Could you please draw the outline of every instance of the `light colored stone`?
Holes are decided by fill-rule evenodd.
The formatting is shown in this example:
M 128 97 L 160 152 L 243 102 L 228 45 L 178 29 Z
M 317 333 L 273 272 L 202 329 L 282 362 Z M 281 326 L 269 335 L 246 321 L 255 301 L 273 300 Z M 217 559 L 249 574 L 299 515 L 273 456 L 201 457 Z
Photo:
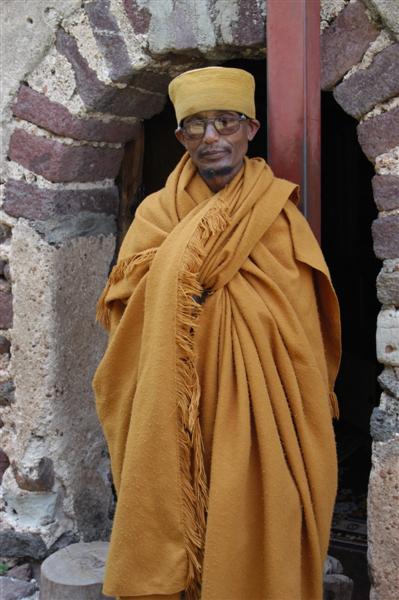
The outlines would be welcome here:
M 108 550 L 108 542 L 93 542 L 88 544 L 83 543 L 73 544 L 51 555 L 42 563 L 41 574 L 41 600 L 83 600 L 99 600 L 105 598 L 101 592 L 105 563 Z
M 109 466 L 104 442 L 95 411 L 91 382 L 94 371 L 104 350 L 105 335 L 95 323 L 95 304 L 107 277 L 108 266 L 114 251 L 114 236 L 80 237 L 56 247 L 48 245 L 28 224 L 21 221 L 14 228 L 10 261 L 14 285 L 14 300 L 15 316 L 13 332 L 12 370 L 16 387 L 16 400 L 13 414 L 16 435 L 8 438 L 9 447 L 5 449 L 17 464 L 23 464 L 25 469 L 35 465 L 39 457 L 51 457 L 54 466 L 55 482 L 52 492 L 30 492 L 19 489 L 9 468 L 4 488 L 5 500 L 9 507 L 4 517 L 5 526 L 39 533 L 49 547 L 63 532 L 80 530 L 84 537 L 103 536 L 109 529 L 108 513 L 112 499 L 108 478 Z M 85 522 L 79 521 L 75 510 L 82 493 L 90 498 Z M 97 511 L 89 513 L 94 505 Z
M 399 146 L 375 158 L 375 169 L 377 174 L 384 175 L 388 174 L 395 175 L 399 176 Z
M 396 600 L 399 596 L 399 517 L 398 513 L 399 487 L 399 435 L 397 438 L 384 442 L 373 442 L 372 468 L 370 476 L 368 499 L 368 557 L 372 586 L 370 600 Z
M 349 1 L 350 0 L 320 0 L 320 13 L 322 28 L 323 29 L 328 26 L 333 19 L 335 19 Z
M 382 22 L 392 33 L 399 41 L 399 3 L 395 0 L 363 0 L 368 7 L 375 13 L 378 15 Z
M 394 308 L 387 308 L 380 311 L 377 320 L 377 355 L 378 361 L 384 364 L 394 366 L 399 366 L 399 310 L 395 310 Z
M 48 53 L 37 67 L 27 78 L 29 85 L 38 92 L 46 94 L 50 100 L 64 104 L 72 113 L 77 113 L 82 110 L 84 106 L 80 97 L 76 92 L 76 83 L 74 73 L 70 62 L 53 47 Z

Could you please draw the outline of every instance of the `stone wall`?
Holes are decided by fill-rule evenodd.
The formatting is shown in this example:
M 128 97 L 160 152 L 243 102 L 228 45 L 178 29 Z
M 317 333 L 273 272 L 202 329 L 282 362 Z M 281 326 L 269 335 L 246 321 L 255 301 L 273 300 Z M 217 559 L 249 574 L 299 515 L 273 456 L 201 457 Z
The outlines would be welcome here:
M 5 21 L 11 38 L 3 53 L 9 65 L 2 116 L 4 126 L 2 198 L 0 217 L 0 412 L 1 441 L 0 468 L 3 472 L 0 547 L 13 556 L 42 557 L 58 546 L 79 538 L 90 540 L 107 536 L 112 502 L 104 443 L 96 419 L 90 387 L 91 376 L 104 348 L 104 336 L 94 323 L 95 302 L 104 283 L 115 245 L 115 219 L 118 209 L 118 192 L 114 181 L 122 161 L 124 144 L 140 135 L 141 122 L 162 110 L 170 77 L 190 67 L 219 63 L 228 58 L 261 58 L 265 51 L 265 13 L 263 0 L 173 0 L 162 2 L 155 0 L 58 0 L 56 7 L 44 0 L 31 0 L 25 5 L 8 0 Z M 323 0 L 321 18 L 322 42 L 322 88 L 331 91 L 342 109 L 357 119 L 359 143 L 377 171 L 372 183 L 379 216 L 373 225 L 375 253 L 384 263 L 378 279 L 378 293 L 382 306 L 377 329 L 378 359 L 386 366 L 380 380 L 384 391 L 371 423 L 374 440 L 369 502 L 369 551 L 374 600 L 391 600 L 399 595 L 396 576 L 399 566 L 397 490 L 398 486 L 399 409 L 399 241 L 398 232 L 399 188 L 399 4 L 385 0 Z M 21 57 L 18 50 L 22 44 L 32 50 Z
M 378 297 L 382 305 L 377 325 L 377 358 L 385 367 L 379 381 L 383 389 L 379 407 L 374 410 L 371 423 L 371 431 L 373 438 L 373 459 L 368 498 L 369 565 L 372 587 L 371 600 L 392 600 L 399 595 L 399 584 L 397 576 L 399 568 L 399 509 L 398 500 L 399 476 L 399 225 L 399 4 L 382 0 L 360 0 L 346 5 L 331 24 L 322 32 L 322 85 L 324 90 L 332 90 L 335 98 L 344 111 L 360 121 L 357 129 L 359 142 L 368 159 L 375 165 L 376 174 L 372 180 L 374 197 L 379 214 L 372 227 L 375 255 L 384 262 L 377 281 Z

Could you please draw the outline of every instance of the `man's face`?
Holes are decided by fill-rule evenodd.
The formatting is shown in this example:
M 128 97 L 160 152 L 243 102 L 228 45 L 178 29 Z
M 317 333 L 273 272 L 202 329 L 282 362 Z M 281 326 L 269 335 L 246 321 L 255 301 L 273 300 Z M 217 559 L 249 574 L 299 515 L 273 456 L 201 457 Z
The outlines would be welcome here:
M 212 123 L 208 123 L 203 136 L 199 139 L 190 139 L 181 128 L 176 130 L 176 137 L 183 144 L 200 173 L 207 181 L 219 175 L 227 178 L 226 184 L 239 171 L 243 163 L 243 159 L 248 149 L 248 142 L 253 139 L 260 125 L 256 119 L 246 119 L 240 122 L 238 130 L 230 135 L 223 135 L 218 132 Z M 211 119 L 219 116 L 228 115 L 239 116 L 237 112 L 216 110 L 200 112 L 183 120 L 183 127 L 189 121 L 195 119 Z

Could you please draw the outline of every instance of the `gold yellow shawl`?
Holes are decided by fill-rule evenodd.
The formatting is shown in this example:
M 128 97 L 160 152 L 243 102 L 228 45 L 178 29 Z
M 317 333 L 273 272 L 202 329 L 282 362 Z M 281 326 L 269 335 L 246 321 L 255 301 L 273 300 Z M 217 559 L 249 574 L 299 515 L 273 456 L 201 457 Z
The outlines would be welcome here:
M 164 189 L 148 197 L 139 208 L 98 306 L 98 317 L 111 332 L 108 347 L 94 380 L 98 412 L 110 450 L 113 475 L 118 498 L 104 585 L 105 594 L 121 596 L 171 595 L 185 589 L 187 599 L 213 600 L 319 600 L 322 596 L 322 568 L 327 549 L 336 484 L 336 454 L 331 418 L 336 410 L 332 389 L 339 362 L 339 313 L 325 261 L 306 221 L 296 207 L 296 185 L 276 178 L 262 159 L 245 159 L 245 166 L 225 188 L 214 195 L 200 177 L 187 154 L 170 176 Z

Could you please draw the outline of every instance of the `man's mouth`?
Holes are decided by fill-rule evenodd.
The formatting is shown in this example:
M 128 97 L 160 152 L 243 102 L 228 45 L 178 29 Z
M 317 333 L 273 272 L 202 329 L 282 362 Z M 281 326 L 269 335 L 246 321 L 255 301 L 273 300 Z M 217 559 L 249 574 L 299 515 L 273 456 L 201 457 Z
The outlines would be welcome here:
M 222 149 L 217 149 L 213 150 L 209 150 L 203 151 L 200 153 L 200 157 L 203 158 L 217 158 L 222 156 L 226 154 L 227 152 L 226 150 Z

